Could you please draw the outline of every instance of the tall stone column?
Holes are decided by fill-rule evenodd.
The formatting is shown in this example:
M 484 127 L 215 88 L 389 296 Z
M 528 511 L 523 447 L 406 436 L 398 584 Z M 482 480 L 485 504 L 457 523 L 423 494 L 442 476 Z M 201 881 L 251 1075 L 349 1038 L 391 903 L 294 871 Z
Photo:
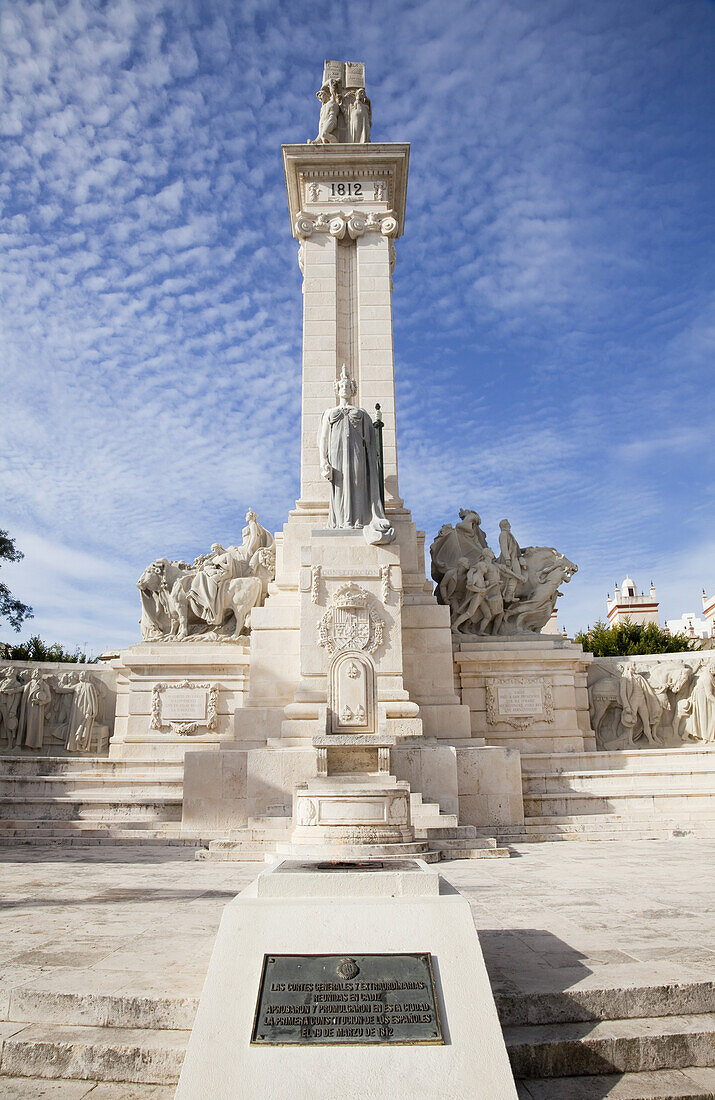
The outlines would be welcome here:
M 368 144 L 360 145 L 283 146 L 283 155 L 293 236 L 300 242 L 299 260 L 304 278 L 301 474 L 301 496 L 297 510 L 326 511 L 330 488 L 320 476 L 316 440 L 321 413 L 335 401 L 333 385 L 343 363 L 358 385 L 355 403 L 372 413 L 379 402 L 385 424 L 383 432 L 386 506 L 401 508 L 397 474 L 394 366 L 392 331 L 392 271 L 396 257 L 395 243 L 404 223 L 409 146 L 405 144 Z

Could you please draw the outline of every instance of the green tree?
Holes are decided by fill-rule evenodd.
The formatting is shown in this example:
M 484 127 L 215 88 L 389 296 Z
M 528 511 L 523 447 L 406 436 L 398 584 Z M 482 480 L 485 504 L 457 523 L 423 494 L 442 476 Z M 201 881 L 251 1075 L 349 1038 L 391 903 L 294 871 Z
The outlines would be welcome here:
M 0 582 L 0 619 L 7 619 L 14 630 L 18 631 L 25 620 L 33 616 L 32 609 L 21 601 L 13 597 L 7 585 Z M 0 530 L 0 560 L 16 562 L 22 559 L 24 555 L 16 547 L 14 541 L 5 530 Z
M 616 656 L 627 656 L 689 651 L 693 648 L 693 641 L 681 633 L 672 634 L 652 623 L 645 625 L 633 622 L 627 618 L 622 622 L 610 627 L 601 620 L 585 632 L 576 633 L 575 639 L 585 650 L 599 657 Z
M 0 660 L 11 660 L 41 662 L 95 663 L 98 659 L 83 652 L 78 648 L 72 651 L 66 649 L 59 643 L 46 643 L 38 635 L 34 635 L 28 641 L 16 644 L 6 643 L 0 643 Z

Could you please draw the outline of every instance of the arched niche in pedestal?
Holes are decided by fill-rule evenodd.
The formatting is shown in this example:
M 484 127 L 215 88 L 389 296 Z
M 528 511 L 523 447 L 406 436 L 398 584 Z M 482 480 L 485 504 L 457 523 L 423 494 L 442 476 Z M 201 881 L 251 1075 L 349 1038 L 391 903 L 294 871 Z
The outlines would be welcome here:
M 377 710 L 375 667 L 370 657 L 365 652 L 348 650 L 338 653 L 331 662 L 329 673 L 329 693 L 330 733 L 335 734 L 367 734 L 376 732 Z

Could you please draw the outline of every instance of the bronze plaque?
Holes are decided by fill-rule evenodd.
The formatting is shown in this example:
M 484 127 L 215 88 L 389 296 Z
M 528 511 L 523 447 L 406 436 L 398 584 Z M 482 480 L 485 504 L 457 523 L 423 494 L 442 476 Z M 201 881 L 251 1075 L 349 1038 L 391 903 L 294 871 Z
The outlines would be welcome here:
M 443 1044 L 444 1040 L 435 988 L 431 955 L 427 953 L 399 953 L 393 954 L 339 955 L 265 955 L 257 1001 L 251 1043 L 275 1045 L 403 1044 Z

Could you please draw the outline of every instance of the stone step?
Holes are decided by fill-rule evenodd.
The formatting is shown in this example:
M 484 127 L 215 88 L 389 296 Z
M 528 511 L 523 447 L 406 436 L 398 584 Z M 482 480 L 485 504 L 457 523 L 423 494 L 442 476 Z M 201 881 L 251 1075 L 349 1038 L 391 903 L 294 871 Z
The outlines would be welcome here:
M 613 775 L 608 778 L 589 779 L 582 777 L 566 778 L 558 776 L 535 780 L 530 777 L 523 777 L 523 792 L 525 797 L 536 799 L 546 797 L 572 797 L 578 795 L 591 795 L 604 798 L 658 796 L 668 793 L 679 795 L 683 793 L 706 794 L 715 792 L 715 773 L 711 774 L 642 776 L 636 782 L 634 777 Z
M 437 851 L 445 849 L 455 850 L 460 849 L 492 849 L 497 847 L 495 837 L 468 838 L 466 839 L 433 839 L 430 836 L 428 843 L 430 850 Z
M 498 858 L 509 858 L 511 853 L 507 847 L 495 847 L 493 848 L 441 848 L 438 853 L 441 860 L 471 859 Z
M 528 825 L 549 825 L 553 824 L 578 826 L 582 824 L 589 827 L 596 823 L 607 825 L 624 825 L 624 818 L 616 813 L 605 813 L 596 815 L 590 814 L 570 815 L 566 814 L 535 816 L 530 816 Z M 656 821 L 669 827 L 673 827 L 682 822 L 690 822 L 715 821 L 715 811 L 707 813 L 697 813 L 689 816 L 685 811 L 676 818 L 671 818 L 660 815 L 656 817 L 650 813 L 634 813 L 629 815 L 627 823 L 649 825 Z
M 702 811 L 712 814 L 715 804 L 715 792 L 661 789 L 644 791 L 614 791 L 606 795 L 587 792 L 524 795 L 524 812 L 526 817 L 565 814 L 598 814 L 606 812 L 616 812 L 624 817 L 634 812 L 660 814 L 675 816 L 680 809 L 689 814 Z
M 517 1089 L 520 1100 L 622 1100 L 711 1100 L 715 1095 L 715 1070 L 709 1067 L 696 1067 L 678 1069 L 665 1069 L 635 1073 L 601 1075 L 584 1077 L 569 1077 L 528 1080 L 517 1082 Z
M 668 758 L 655 762 L 651 760 L 638 761 L 630 760 L 620 768 L 613 766 L 576 767 L 572 764 L 563 766 L 559 762 L 563 757 L 558 758 L 555 762 L 542 769 L 524 768 L 523 775 L 533 782 L 540 780 L 550 781 L 561 778 L 572 780 L 616 780 L 624 777 L 636 783 L 656 776 L 706 778 L 715 775 L 715 763 L 712 759 L 712 753 L 707 753 L 695 760 L 689 757 L 678 759 Z
M 7 1017 L 8 1021 L 51 1025 L 163 1030 L 188 1030 L 192 1028 L 198 1005 L 198 997 L 177 997 L 150 995 L 111 994 L 102 992 L 99 984 L 96 992 L 69 992 L 31 987 L 15 987 L 10 993 Z M 101 984 L 102 976 L 96 975 L 96 981 Z
M 579 752 L 521 753 L 522 771 L 530 773 L 554 773 L 560 771 L 600 771 L 612 769 L 621 773 L 656 767 L 667 773 L 678 767 L 695 769 L 712 767 L 712 749 L 704 747 L 681 748 L 627 749 L 605 751 L 601 750 Z
M 651 816 L 645 820 L 631 819 L 625 816 L 615 821 L 603 821 L 600 814 L 590 815 L 590 821 L 586 820 L 575 824 L 569 824 L 557 815 L 553 815 L 552 820 L 543 825 L 526 818 L 523 826 L 495 826 L 487 831 L 512 830 L 540 831 L 549 830 L 576 835 L 580 833 L 593 835 L 604 831 L 624 835 L 629 831 L 638 831 L 646 833 L 653 830 L 667 836 L 691 835 L 696 829 L 700 835 L 712 835 L 715 824 L 712 819 L 706 817 L 701 820 L 691 817 L 681 821 L 663 816 Z
M 183 779 L 140 779 L 129 776 L 74 776 L 70 777 L 60 776 L 45 777 L 27 776 L 0 778 L 0 802 L 9 797 L 33 798 L 53 800 L 64 797 L 85 797 L 105 793 L 117 801 L 139 796 L 145 799 L 166 797 L 181 798 L 183 793 Z
M 183 776 L 183 762 L 163 760 L 144 760 L 140 759 L 110 760 L 105 758 L 64 756 L 65 757 L 40 757 L 33 755 L 0 755 L 0 776 L 6 777 L 11 776 L 106 775 L 125 775 L 153 777 L 158 776 L 169 776 L 180 780 Z
M 81 1081 L 56 1079 L 49 1083 L 47 1079 L 42 1080 L 34 1077 L 13 1077 L 0 1077 L 0 1084 L 5 1100 L 37 1100 L 41 1098 L 49 1100 L 173 1100 L 175 1093 L 175 1086 L 147 1085 L 134 1083 L 129 1090 L 125 1084 L 109 1084 L 88 1080 Z
M 477 831 L 475 827 L 470 825 L 443 827 L 441 826 L 433 827 L 431 826 L 424 830 L 415 825 L 415 832 L 421 838 L 421 833 L 424 831 L 428 840 L 455 839 L 469 839 L 477 836 Z
M 0 848 L 16 848 L 22 846 L 83 848 L 102 846 L 108 848 L 115 847 L 158 847 L 162 846 L 196 848 L 202 847 L 211 842 L 211 837 L 196 837 L 168 836 L 158 833 L 144 835 L 140 832 L 136 833 L 118 835 L 111 833 L 96 836 L 81 834 L 62 834 L 46 836 L 31 834 L 0 838 Z
M 119 821 L 125 818 L 140 817 L 150 820 L 181 820 L 182 798 L 173 796 L 152 796 L 145 798 L 140 795 L 124 798 L 120 803 L 110 796 L 80 795 L 76 797 L 66 796 L 52 798 L 9 796 L 0 799 L 0 819 L 18 819 L 29 820 L 38 818 L 67 820 L 82 819 Z
M 65 819 L 47 818 L 15 819 L 9 818 L 0 820 L 0 835 L 9 834 L 15 831 L 26 833 L 34 833 L 44 831 L 56 833 L 63 832 L 106 831 L 111 828 L 129 830 L 148 829 L 169 834 L 181 832 L 181 822 L 177 820 L 163 821 L 135 818 L 117 823 L 83 819 Z
M 690 1015 L 580 1022 L 503 1028 L 504 1037 L 515 1076 L 519 1078 L 536 1078 L 602 1074 L 606 1071 L 624 1073 L 663 1069 L 677 1069 L 694 1065 L 715 1066 L 715 1017 L 711 1014 Z
M 699 981 L 635 986 L 592 988 L 571 988 L 567 991 L 507 992 L 495 992 L 495 1001 L 502 1026 L 519 1026 L 604 1020 L 689 1015 L 698 1015 L 715 1011 L 715 981 Z
M 177 1083 L 190 1032 L 183 1030 L 109 1028 L 105 1027 L 48 1025 L 44 1024 L 18 1025 L 18 1030 L 4 1039 L 0 1069 L 2 1076 L 18 1076 L 169 1085 Z M 0 1096 L 4 1086 L 0 1076 Z
M 687 837 L 697 837 L 703 839 L 712 839 L 715 835 L 715 829 L 711 826 L 700 828 L 689 826 L 669 828 L 660 828 L 655 825 L 649 828 L 645 826 L 628 827 L 625 822 L 624 825 L 605 828 L 594 827 L 586 831 L 576 832 L 571 829 L 547 828 L 542 827 L 519 829 L 513 826 L 503 827 L 493 826 L 483 831 L 494 836 L 503 844 L 549 844 L 570 841 L 583 843 L 608 842 L 608 840 L 669 840 Z
M 255 847 L 246 846 L 239 850 L 222 850 L 212 849 L 210 845 L 198 848 L 195 854 L 196 861 L 217 862 L 221 861 L 230 862 L 249 862 L 264 863 L 270 852 L 265 846 Z

